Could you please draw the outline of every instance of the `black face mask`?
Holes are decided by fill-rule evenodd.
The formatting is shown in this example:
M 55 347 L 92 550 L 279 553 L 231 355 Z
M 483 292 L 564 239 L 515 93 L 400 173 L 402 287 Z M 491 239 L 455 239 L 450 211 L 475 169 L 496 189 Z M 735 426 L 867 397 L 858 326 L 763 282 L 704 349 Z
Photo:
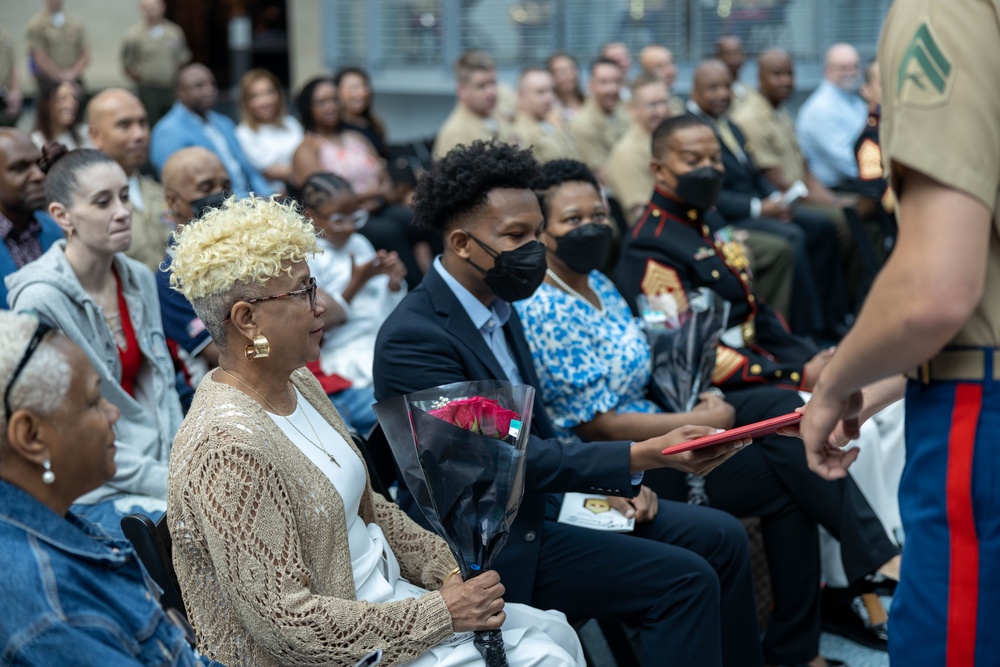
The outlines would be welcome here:
M 190 204 L 192 211 L 192 221 L 200 219 L 203 214 L 212 209 L 219 208 L 227 198 L 227 194 L 224 190 L 217 193 L 191 201 Z
M 613 234 L 613 230 L 609 225 L 592 223 L 588 223 L 580 226 L 561 236 L 555 237 L 556 247 L 554 254 L 576 273 L 587 274 L 603 265 L 608 255 Z
M 699 210 L 706 210 L 715 205 L 721 192 L 724 178 L 724 172 L 711 167 L 702 167 L 677 177 L 676 194 L 683 202 Z
M 498 252 L 479 240 L 470 233 L 466 232 L 473 240 L 495 259 L 494 267 L 486 271 L 468 259 L 470 264 L 484 275 L 486 284 L 498 298 L 508 302 L 513 302 L 530 297 L 544 280 L 547 267 L 545 248 L 539 241 L 531 241 L 511 251 Z

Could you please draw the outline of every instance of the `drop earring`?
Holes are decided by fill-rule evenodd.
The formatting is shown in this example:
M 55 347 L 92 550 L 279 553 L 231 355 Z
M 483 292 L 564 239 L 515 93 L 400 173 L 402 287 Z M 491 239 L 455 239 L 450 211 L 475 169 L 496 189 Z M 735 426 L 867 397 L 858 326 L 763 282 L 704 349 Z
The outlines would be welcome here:
M 41 477 L 43 483 L 49 485 L 53 484 L 56 478 L 55 474 L 51 469 L 51 460 L 47 458 L 42 463 L 42 467 L 45 469 Z
M 268 339 L 262 335 L 256 335 L 253 339 L 252 344 L 245 347 L 245 354 L 248 360 L 252 361 L 256 359 L 263 359 L 268 357 L 270 353 L 270 345 Z

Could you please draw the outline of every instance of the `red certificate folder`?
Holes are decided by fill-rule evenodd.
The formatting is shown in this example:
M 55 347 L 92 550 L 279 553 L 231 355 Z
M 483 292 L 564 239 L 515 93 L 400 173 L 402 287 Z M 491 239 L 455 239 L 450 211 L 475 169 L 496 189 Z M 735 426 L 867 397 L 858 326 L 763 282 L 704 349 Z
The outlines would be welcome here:
M 755 438 L 774 433 L 781 428 L 799 423 L 802 417 L 801 413 L 796 412 L 783 415 L 766 420 L 723 431 L 715 434 L 701 437 L 666 448 L 662 452 L 665 456 L 703 448 L 747 438 Z

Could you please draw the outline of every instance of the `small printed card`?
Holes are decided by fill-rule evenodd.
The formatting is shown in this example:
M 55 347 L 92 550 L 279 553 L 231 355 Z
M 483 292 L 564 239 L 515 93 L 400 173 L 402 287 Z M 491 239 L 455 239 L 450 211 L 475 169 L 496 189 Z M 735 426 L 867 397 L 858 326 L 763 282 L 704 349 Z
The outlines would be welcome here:
M 576 493 L 565 493 L 564 498 L 558 518 L 559 522 L 584 528 L 614 532 L 630 532 L 634 529 L 635 519 L 626 517 L 620 512 L 612 507 L 605 496 Z

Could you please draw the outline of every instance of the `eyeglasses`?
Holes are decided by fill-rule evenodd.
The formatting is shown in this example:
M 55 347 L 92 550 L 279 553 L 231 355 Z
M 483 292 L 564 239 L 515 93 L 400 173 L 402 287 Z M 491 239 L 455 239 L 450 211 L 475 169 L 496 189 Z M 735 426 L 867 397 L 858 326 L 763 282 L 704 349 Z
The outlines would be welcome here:
M 244 303 L 250 304 L 275 299 L 304 295 L 308 295 L 309 305 L 311 310 L 315 311 L 317 288 L 317 284 L 314 277 L 310 277 L 306 287 L 284 293 L 243 300 Z M 223 321 L 230 321 L 231 316 L 227 315 Z
M 5 417 L 8 424 L 12 414 L 12 410 L 10 404 L 10 397 L 11 391 L 23 370 L 41 343 L 46 334 L 54 328 L 48 324 L 40 321 L 37 326 L 27 346 L 19 363 L 11 376 L 4 393 L 4 399 Z
M 355 230 L 359 230 L 365 225 L 369 218 L 369 212 L 363 209 L 360 209 L 349 215 L 337 214 L 333 214 L 327 218 L 327 222 L 332 228 L 337 229 L 353 225 Z

